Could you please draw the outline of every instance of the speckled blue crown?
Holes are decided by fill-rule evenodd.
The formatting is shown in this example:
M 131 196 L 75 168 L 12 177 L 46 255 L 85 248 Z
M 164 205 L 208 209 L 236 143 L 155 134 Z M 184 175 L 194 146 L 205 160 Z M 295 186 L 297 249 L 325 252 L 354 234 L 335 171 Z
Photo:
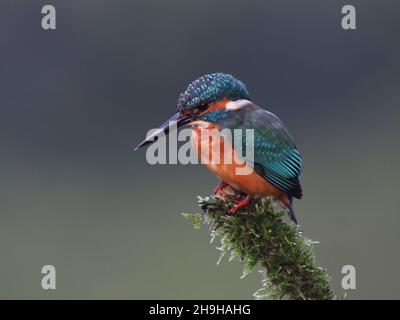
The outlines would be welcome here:
M 232 101 L 240 99 L 250 99 L 249 93 L 243 83 L 229 74 L 219 73 L 212 74 L 208 74 L 201 77 L 192 82 L 187 88 L 185 92 L 180 95 L 177 104 L 178 111 L 181 112 L 188 109 L 194 108 L 199 106 L 208 105 L 216 101 L 226 98 L 232 100 Z

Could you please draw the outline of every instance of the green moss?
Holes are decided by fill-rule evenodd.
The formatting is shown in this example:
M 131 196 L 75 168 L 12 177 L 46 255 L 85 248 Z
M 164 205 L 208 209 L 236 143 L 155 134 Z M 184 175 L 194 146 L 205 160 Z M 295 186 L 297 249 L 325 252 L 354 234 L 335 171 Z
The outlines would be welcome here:
M 199 230 L 200 229 L 201 219 L 201 214 L 191 213 L 182 213 L 182 217 L 183 215 L 187 220 L 191 221 L 195 230 Z
M 329 277 L 326 270 L 316 265 L 313 247 L 314 243 L 300 234 L 296 226 L 287 224 L 282 220 L 282 216 L 287 214 L 283 211 L 274 211 L 272 201 L 267 199 L 253 200 L 251 204 L 239 210 L 237 214 L 233 216 L 228 213 L 236 198 L 233 196 L 224 201 L 213 197 L 199 198 L 199 204 L 204 214 L 183 214 L 186 218 L 192 221 L 195 229 L 199 229 L 201 220 L 210 226 L 212 240 L 216 237 L 220 237 L 221 243 L 221 254 L 218 264 L 226 254 L 230 255 L 229 260 L 238 260 L 244 263 L 243 277 L 253 271 L 255 267 L 260 266 L 265 270 L 262 281 L 262 287 L 253 295 L 257 299 L 333 299 L 334 295 L 329 287 Z

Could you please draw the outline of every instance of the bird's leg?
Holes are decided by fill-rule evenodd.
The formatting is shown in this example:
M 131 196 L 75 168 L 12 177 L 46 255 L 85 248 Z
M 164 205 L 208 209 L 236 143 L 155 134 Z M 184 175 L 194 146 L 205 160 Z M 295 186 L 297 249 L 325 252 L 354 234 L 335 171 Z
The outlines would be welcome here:
M 238 201 L 232 209 L 229 210 L 230 214 L 234 215 L 236 214 L 238 209 L 247 205 L 251 202 L 251 197 L 252 196 L 248 195 L 246 197 Z
M 218 186 L 214 189 L 214 193 L 215 195 L 217 194 L 225 188 L 228 184 L 223 181 L 221 181 Z

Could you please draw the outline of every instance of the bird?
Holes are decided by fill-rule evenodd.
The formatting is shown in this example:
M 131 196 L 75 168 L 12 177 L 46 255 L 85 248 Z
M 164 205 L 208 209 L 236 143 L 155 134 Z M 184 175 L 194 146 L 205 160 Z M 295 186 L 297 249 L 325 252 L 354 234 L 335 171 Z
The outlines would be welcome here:
M 225 164 L 223 160 L 218 163 L 207 162 L 205 166 L 220 179 L 220 183 L 215 189 L 215 193 L 221 192 L 227 185 L 244 195 L 229 212 L 234 215 L 239 209 L 251 203 L 253 198 L 266 197 L 272 198 L 287 212 L 289 217 L 295 224 L 299 225 L 293 206 L 293 198 L 301 199 L 303 195 L 300 179 L 303 168 L 303 160 L 292 136 L 282 121 L 274 114 L 260 107 L 253 103 L 245 84 L 230 74 L 220 72 L 204 75 L 190 83 L 186 90 L 178 97 L 176 114 L 163 124 L 155 134 L 149 136 L 136 147 L 137 150 L 155 141 L 157 135 L 161 132 L 168 134 L 170 122 L 174 122 L 178 128 L 187 125 L 191 126 L 193 148 L 203 157 L 209 158 L 216 149 L 224 147 L 221 158 L 233 155 L 233 161 Z M 216 130 L 253 129 L 253 152 L 252 163 L 246 163 L 252 169 L 250 174 L 242 175 L 237 174 L 238 167 L 244 165 L 239 160 L 243 155 L 248 139 L 242 138 L 243 149 L 239 151 L 232 141 L 223 140 L 222 145 L 218 139 L 211 140 L 201 136 L 201 130 Z

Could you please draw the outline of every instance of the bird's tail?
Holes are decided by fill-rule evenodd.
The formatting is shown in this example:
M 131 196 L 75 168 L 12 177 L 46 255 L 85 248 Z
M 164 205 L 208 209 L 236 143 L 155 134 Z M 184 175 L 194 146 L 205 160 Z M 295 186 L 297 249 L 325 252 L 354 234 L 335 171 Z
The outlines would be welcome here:
M 288 196 L 285 200 L 281 200 L 281 205 L 288 211 L 288 215 L 291 220 L 292 221 L 297 225 L 299 225 L 297 218 L 295 214 L 295 212 L 292 204 L 293 200 L 292 196 Z
M 294 210 L 292 206 L 289 206 L 288 209 L 288 214 L 291 220 L 297 225 L 299 225 L 298 220 L 297 222 L 297 218 L 295 214 Z

